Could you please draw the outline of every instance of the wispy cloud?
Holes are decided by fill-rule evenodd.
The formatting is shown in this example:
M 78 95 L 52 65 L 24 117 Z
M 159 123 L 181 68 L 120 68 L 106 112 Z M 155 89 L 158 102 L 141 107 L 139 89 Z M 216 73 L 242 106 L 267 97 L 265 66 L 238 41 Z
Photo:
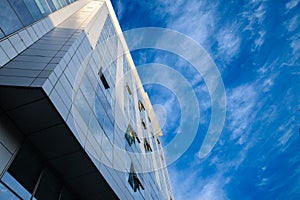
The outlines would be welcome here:
M 153 15 L 165 22 L 167 28 L 171 28 L 188 35 L 204 46 L 213 57 L 221 58 L 221 65 L 229 62 L 243 50 L 244 55 L 253 58 L 253 66 L 249 65 L 250 70 L 245 71 L 250 75 L 240 74 L 254 81 L 238 85 L 234 84 L 227 91 L 227 120 L 223 134 L 217 145 L 206 159 L 199 159 L 197 152 L 190 153 L 185 156 L 195 158 L 193 166 L 184 166 L 180 168 L 170 167 L 170 174 L 176 199 L 226 199 L 230 197 L 229 191 L 226 191 L 227 186 L 238 186 L 232 181 L 235 176 L 243 176 L 237 174 L 241 168 L 245 169 L 243 164 L 253 161 L 253 170 L 261 171 L 261 175 L 253 181 L 253 186 L 263 190 L 274 180 L 265 174 L 269 173 L 268 159 L 276 160 L 295 140 L 294 128 L 289 121 L 284 121 L 283 110 L 289 111 L 290 99 L 279 99 L 275 96 L 280 92 L 275 90 L 279 80 L 280 72 L 276 71 L 283 61 L 293 66 L 299 63 L 300 49 L 299 30 L 299 14 L 295 15 L 278 25 L 280 30 L 283 29 L 286 43 L 291 55 L 287 58 L 285 48 L 277 52 L 275 48 L 265 54 L 260 54 L 270 45 L 265 42 L 270 40 L 272 21 L 270 17 L 273 11 L 269 9 L 270 1 L 261 1 L 253 0 L 238 4 L 239 8 L 233 7 L 225 11 L 222 6 L 222 1 L 202 1 L 192 0 L 187 3 L 186 1 L 156 0 Z M 198 95 L 203 98 L 199 100 L 200 110 L 209 110 L 210 103 L 206 88 L 199 74 L 194 75 L 189 71 L 185 77 L 191 84 Z M 167 56 L 154 58 L 155 62 L 174 65 L 181 74 L 187 71 L 185 63 Z M 164 78 L 172 87 L 176 87 L 180 83 L 168 74 L 160 71 L 157 75 L 152 72 L 141 74 L 147 76 L 152 75 L 159 79 Z M 162 118 L 174 108 L 174 98 L 161 100 L 165 110 L 160 110 Z M 286 14 L 291 14 L 299 4 L 300 0 L 293 0 L 285 3 Z M 147 61 L 147 55 L 142 58 L 142 63 Z M 258 151 L 260 156 L 249 154 Z M 176 121 L 175 115 L 167 115 Z M 244 171 L 247 175 L 251 174 L 248 169 Z M 299 163 L 299 157 L 292 162 Z M 283 187 L 286 183 L 275 184 Z M 209 123 L 206 118 L 202 123 Z M 281 13 L 274 13 L 278 17 Z M 288 92 L 284 95 L 290 97 Z M 159 90 L 155 95 L 160 95 Z M 294 173 L 299 176 L 299 171 Z M 189 165 L 185 161 L 183 165 Z M 235 78 L 230 74 L 230 78 Z M 232 3 L 228 0 L 227 4 Z
M 169 171 L 172 178 L 172 184 L 175 185 L 176 189 L 174 189 L 175 196 L 177 200 L 189 199 L 200 200 L 224 200 L 228 199 L 224 186 L 229 182 L 229 179 L 224 177 L 221 173 L 216 174 L 210 177 L 206 178 L 198 179 L 199 169 L 189 169 L 182 171 L 175 170 L 171 168 Z M 176 186 L 181 185 L 181 188 Z
M 298 5 L 299 1 L 300 0 L 291 0 L 285 4 L 287 5 L 285 6 L 287 10 L 293 9 L 294 7 Z
M 283 24 L 283 27 L 286 29 L 287 33 L 283 31 L 282 37 L 289 43 L 290 51 L 289 58 L 284 61 L 284 65 L 291 66 L 300 66 L 300 32 L 299 34 L 300 25 L 299 27 L 300 17 L 299 12 L 295 11 L 295 7 L 299 5 L 300 0 L 292 0 L 286 3 L 286 16 L 289 16 Z
M 195 1 L 193 1 L 192 5 L 183 5 L 183 7 L 177 8 L 176 7 L 177 13 L 181 8 L 183 11 L 179 13 L 186 13 L 184 14 L 179 16 L 174 20 L 168 22 L 168 28 L 171 28 L 179 31 L 186 34 L 195 39 L 201 44 L 205 44 L 207 39 L 211 36 L 210 34 L 212 30 L 216 24 L 216 20 L 211 9 L 209 13 L 207 10 L 203 10 L 203 6 L 207 6 Z
M 299 15 L 296 15 L 294 16 L 286 22 L 287 31 L 290 32 L 292 32 L 296 30 L 299 25 L 299 19 L 300 19 Z
M 278 141 L 276 146 L 279 147 L 282 152 L 286 150 L 291 143 L 290 142 L 293 136 L 295 137 L 295 126 L 292 125 L 295 120 L 295 119 L 294 115 L 287 123 L 281 125 L 278 129 L 278 135 L 282 135 L 278 138 Z
M 199 196 L 195 199 L 202 200 L 223 200 L 228 199 L 228 198 L 224 189 L 223 190 L 224 185 L 222 183 L 217 177 L 212 177 L 214 178 L 209 179 L 198 195 Z
M 259 187 L 260 187 L 260 188 L 265 186 L 269 184 L 270 180 L 267 178 L 263 178 L 259 181 L 260 182 L 255 185 Z
M 249 84 L 246 84 L 230 90 L 227 93 L 228 97 L 227 104 L 228 113 L 227 117 L 228 121 L 228 130 L 232 133 L 230 139 L 234 140 L 238 139 L 237 143 L 242 144 L 246 141 L 245 138 L 249 132 L 249 127 L 253 120 L 256 116 L 255 115 L 257 111 L 256 103 L 257 99 L 257 93 L 253 85 Z
M 267 9 L 264 3 L 265 2 L 257 1 L 249 1 L 249 3 L 244 5 L 243 10 L 240 15 L 247 23 L 243 28 L 243 32 L 250 32 L 250 38 L 254 38 L 254 43 L 253 43 L 251 48 L 252 52 L 257 51 L 263 44 L 265 39 L 266 31 L 263 24 L 264 24 Z
M 123 17 L 124 13 L 124 5 L 120 2 L 122 1 L 117 1 L 117 15 L 120 21 Z
M 295 59 L 298 60 L 299 63 L 299 58 L 300 54 L 299 56 L 300 48 L 300 38 L 299 40 L 300 34 L 297 35 L 298 39 L 292 40 L 290 45 L 293 50 L 293 54 L 295 55 Z
M 218 51 L 222 56 L 224 61 L 228 62 L 232 60 L 235 55 L 239 53 L 241 41 L 241 39 L 239 36 L 237 28 L 238 28 L 238 25 L 232 24 L 231 25 L 227 27 L 223 27 L 222 30 L 220 30 L 217 36 L 218 47 Z

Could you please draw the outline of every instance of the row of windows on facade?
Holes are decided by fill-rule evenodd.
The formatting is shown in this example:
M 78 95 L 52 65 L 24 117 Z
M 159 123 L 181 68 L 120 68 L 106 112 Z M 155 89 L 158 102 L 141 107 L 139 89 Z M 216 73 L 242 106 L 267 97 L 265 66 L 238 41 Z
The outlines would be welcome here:
M 1 38 L 10 34 L 41 19 L 47 16 L 51 13 L 64 7 L 72 3 L 77 0 L 0 0 L 0 15 L 3 20 L 0 20 L 0 38 Z
M 138 143 L 142 143 L 141 142 L 135 131 L 133 129 L 131 125 L 129 124 L 126 131 L 125 136 L 126 139 L 130 147 L 133 143 L 134 145 L 137 140 Z M 144 144 L 145 152 L 152 152 L 152 149 L 147 139 L 145 137 L 144 140 Z
M 102 67 L 101 67 L 98 73 L 100 79 L 105 89 L 106 89 L 110 88 L 108 83 L 102 71 Z M 143 110 L 145 111 L 145 108 L 143 104 L 139 99 L 138 101 L 138 108 L 140 112 Z M 126 87 L 129 95 L 132 95 L 132 92 L 128 84 L 129 83 L 126 83 Z M 146 124 L 143 118 L 141 124 L 145 130 L 147 129 Z M 157 143 L 160 144 L 160 142 L 158 138 L 157 139 Z M 149 122 L 151 122 L 151 120 L 149 116 L 148 117 Z
M 140 190 L 140 187 L 143 191 L 145 189 L 136 172 L 135 171 L 133 164 L 131 163 L 129 175 L 128 182 L 132 188 L 135 193 L 138 190 Z
M 140 190 L 140 186 L 144 191 L 144 188 L 137 174 L 134 169 L 132 162 L 131 165 L 128 182 L 130 184 L 134 191 L 135 192 L 138 190 Z M 135 131 L 133 129 L 131 125 L 129 124 L 125 134 L 125 137 L 129 145 L 130 146 L 136 142 L 141 143 L 141 142 Z M 152 149 L 147 139 L 145 137 L 144 139 L 144 148 L 146 153 L 148 152 L 152 152 Z M 158 144 L 160 144 L 160 142 L 158 138 L 157 139 Z M 163 156 L 161 154 L 161 159 L 164 160 Z
M 110 87 L 102 71 L 102 67 L 101 67 L 98 73 L 98 74 L 103 85 L 105 89 L 111 88 Z M 145 108 L 143 104 L 139 99 L 138 101 L 138 108 L 140 112 L 143 110 L 145 111 Z M 128 84 L 129 83 L 126 83 L 126 87 L 129 94 L 132 95 L 132 92 Z M 144 120 L 142 118 L 142 122 L 141 123 L 144 129 L 148 129 L 146 127 L 146 124 Z M 151 120 L 149 116 L 148 117 L 149 122 L 151 122 Z
M 141 189 L 144 190 L 144 187 L 141 182 L 136 172 L 135 172 L 133 164 L 131 163 L 130 171 L 128 181 L 134 192 Z M 130 146 L 136 142 L 141 143 L 141 142 L 135 131 L 133 129 L 131 125 L 129 124 L 126 131 L 125 136 L 126 140 Z M 105 89 L 111 88 L 110 87 L 102 71 L 101 67 L 98 73 L 100 79 Z M 145 152 L 152 152 L 152 149 L 149 143 L 145 137 L 144 140 L 144 146 Z M 145 108 L 143 104 L 139 99 L 138 101 L 138 108 L 140 112 L 143 110 L 145 111 Z M 132 95 L 132 92 L 127 82 L 126 84 L 126 88 L 129 95 Z M 141 123 L 144 129 L 146 129 L 146 124 L 143 119 Z M 157 143 L 160 144 L 160 142 L 158 138 L 157 139 Z M 148 117 L 150 123 L 151 121 L 151 120 L 149 116 Z

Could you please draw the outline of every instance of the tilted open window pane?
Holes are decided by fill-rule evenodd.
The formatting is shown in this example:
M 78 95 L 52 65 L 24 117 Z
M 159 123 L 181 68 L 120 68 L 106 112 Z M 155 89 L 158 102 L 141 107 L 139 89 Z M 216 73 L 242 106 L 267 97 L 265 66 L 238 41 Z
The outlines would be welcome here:
M 146 125 L 143 119 L 141 123 L 144 129 L 146 129 Z
M 127 82 L 126 86 L 127 90 L 130 95 L 132 95 L 131 89 L 130 88 Z
M 106 89 L 110 88 L 108 83 L 103 73 L 102 72 L 102 68 L 100 68 L 100 72 L 99 70 L 98 74 L 103 85 L 105 89 Z
M 144 144 L 145 152 L 152 152 L 152 149 L 150 145 L 146 139 L 144 139 Z
M 142 102 L 139 100 L 138 103 L 138 107 L 140 112 L 142 111 L 140 110 L 145 110 L 145 108 Z
M 137 173 L 136 173 L 132 163 L 131 163 L 129 176 L 128 181 L 131 187 L 133 188 L 134 192 L 137 192 L 135 191 L 140 190 L 140 187 L 143 191 L 144 189 L 144 187 L 141 182 L 137 175 Z
M 157 137 L 156 140 L 157 138 L 157 143 L 160 144 L 160 141 Z
M 135 145 L 135 141 L 136 139 L 139 144 L 140 142 L 140 141 L 138 137 L 137 136 L 136 132 L 134 132 L 130 124 L 129 124 L 125 134 L 125 137 L 127 141 L 130 146 L 134 143 Z

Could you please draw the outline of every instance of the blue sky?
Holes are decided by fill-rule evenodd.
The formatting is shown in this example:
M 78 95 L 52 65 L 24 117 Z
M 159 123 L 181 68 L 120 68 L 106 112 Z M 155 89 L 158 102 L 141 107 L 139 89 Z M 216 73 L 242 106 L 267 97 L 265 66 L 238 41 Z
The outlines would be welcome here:
M 169 166 L 169 171 L 176 200 L 177 199 L 300 199 L 300 110 L 300 34 L 300 0 L 273 1 L 269 0 L 260 1 L 252 0 L 247 1 L 193 0 L 186 1 L 156 0 L 151 1 L 137 0 L 113 0 L 112 2 L 123 31 L 143 27 L 161 27 L 175 30 L 190 37 L 200 44 L 210 54 L 221 74 L 226 92 L 226 107 L 227 113 L 222 134 L 217 143 L 209 155 L 204 158 L 199 158 L 199 151 L 209 125 L 211 112 L 210 95 L 203 79 L 187 61 L 171 53 L 153 49 L 147 49 L 131 52 L 137 67 L 149 63 L 158 63 L 172 67 L 186 78 L 193 88 L 198 100 L 200 115 L 200 120 L 198 132 L 192 144 L 180 158 Z M 162 138 L 164 145 L 169 144 L 178 132 L 178 124 L 182 111 L 176 95 L 169 89 L 156 84 L 146 84 L 145 88 L 157 112 L 164 134 Z M 140 74 L 142 81 L 147 74 Z

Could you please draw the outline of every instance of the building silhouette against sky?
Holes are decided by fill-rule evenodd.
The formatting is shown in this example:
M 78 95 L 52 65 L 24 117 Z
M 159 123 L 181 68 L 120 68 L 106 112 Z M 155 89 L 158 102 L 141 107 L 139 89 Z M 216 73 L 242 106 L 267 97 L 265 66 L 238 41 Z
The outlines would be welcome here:
M 147 95 L 144 91 L 121 31 L 110 1 L 84 0 L 0 0 L 0 7 L 0 147 L 0 199 L 39 199 L 43 200 L 92 199 L 173 199 L 173 196 L 161 143 L 158 138 L 162 133 Z

